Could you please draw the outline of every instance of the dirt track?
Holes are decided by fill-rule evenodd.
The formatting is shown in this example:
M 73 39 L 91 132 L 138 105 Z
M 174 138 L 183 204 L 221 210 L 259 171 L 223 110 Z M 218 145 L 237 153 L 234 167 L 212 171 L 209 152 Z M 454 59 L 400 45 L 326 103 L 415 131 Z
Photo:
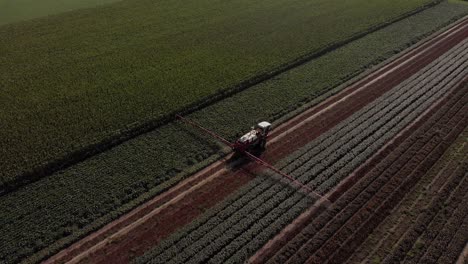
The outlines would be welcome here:
M 309 223 L 307 227 L 301 231 L 301 240 L 305 237 L 305 241 L 296 241 L 290 245 L 304 245 L 299 248 L 293 246 L 295 254 L 287 258 L 287 263 L 301 263 L 305 261 L 309 263 L 324 263 L 328 261 L 332 263 L 341 263 L 346 260 L 382 219 L 386 217 L 395 204 L 412 188 L 431 166 L 444 152 L 446 148 L 466 126 L 466 106 L 467 98 L 465 85 L 458 89 L 446 104 L 441 104 L 436 114 L 428 123 L 401 146 L 400 146 L 373 170 L 364 176 L 365 178 L 339 198 L 332 209 L 323 216 Z M 278 259 L 273 260 L 277 263 L 286 263 L 283 254 L 279 252 Z M 339 213 L 329 219 L 335 211 Z M 399 260 L 388 262 L 393 264 Z
M 335 201 L 357 182 L 377 164 L 397 147 L 405 139 L 415 131 L 440 107 L 448 101 L 448 96 L 437 101 L 433 106 L 428 109 L 418 118 L 398 134 L 390 141 L 369 159 L 351 174 L 337 186 L 327 193 L 326 197 L 330 200 Z M 265 261 L 279 250 L 299 232 L 311 221 L 317 216 L 318 210 L 318 206 L 313 206 L 302 214 L 293 222 L 281 231 L 275 238 L 271 240 L 258 251 L 255 255 L 250 258 L 250 263 L 261 263 Z
M 252 179 L 262 168 L 249 164 L 234 171 L 226 167 L 226 162 L 222 161 L 214 164 L 178 185 L 166 193 L 148 202 L 73 245 L 45 262 L 89 262 L 98 263 L 102 262 L 125 263 L 135 255 L 140 255 L 176 230 L 189 223 L 206 209 L 214 205 Z M 454 46 L 468 36 L 468 20 L 461 23 L 404 55 L 358 82 L 320 104 L 308 110 L 277 128 L 272 135 L 268 152 L 262 157 L 273 164 L 303 146 L 368 104 L 396 85 L 406 79 Z

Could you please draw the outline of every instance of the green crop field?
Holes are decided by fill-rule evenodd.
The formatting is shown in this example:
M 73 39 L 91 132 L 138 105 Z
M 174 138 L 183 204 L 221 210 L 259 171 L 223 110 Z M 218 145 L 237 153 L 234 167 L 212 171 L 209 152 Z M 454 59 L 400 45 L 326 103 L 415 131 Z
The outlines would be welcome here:
M 115 2 L 120 0 L 43 0 L 39 1 L 35 0 L 0 0 L 0 25 L 37 18 L 83 8 L 89 8 L 104 4 Z
M 120 135 L 142 124 L 157 120 L 226 89 L 237 87 L 245 81 L 285 67 L 294 61 L 392 19 L 432 1 L 428 0 L 350 0 L 345 2 L 337 0 L 297 0 L 229 1 L 209 0 L 183 1 L 169 0 L 165 1 L 136 0 L 118 2 L 90 9 L 84 9 L 25 22 L 0 26 L 0 157 L 0 186 L 22 183 L 30 171 L 89 146 Z
M 215 157 L 220 148 L 205 137 L 185 126 L 175 123 L 171 123 L 128 141 L 110 150 L 0 197 L 0 211 L 4 213 L 0 219 L 0 258 L 7 263 L 14 263 L 26 258 L 31 262 L 37 262 L 112 220 L 145 200 L 165 190 L 199 167 L 199 162 L 207 163 Z M 262 119 L 277 121 L 286 114 L 307 103 L 318 102 L 331 93 L 341 83 L 400 51 L 443 26 L 468 13 L 468 6 L 444 3 L 367 35 L 302 65 L 209 106 L 194 113 L 190 117 L 228 138 L 232 139 L 237 132 L 246 130 L 246 126 Z

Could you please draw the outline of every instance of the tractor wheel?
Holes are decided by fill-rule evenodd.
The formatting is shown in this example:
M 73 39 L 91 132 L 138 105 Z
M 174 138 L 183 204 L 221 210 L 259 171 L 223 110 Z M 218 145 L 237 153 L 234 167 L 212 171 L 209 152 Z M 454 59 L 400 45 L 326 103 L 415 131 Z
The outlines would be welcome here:
M 263 150 L 267 149 L 266 148 L 266 140 L 262 140 L 260 144 L 260 148 Z

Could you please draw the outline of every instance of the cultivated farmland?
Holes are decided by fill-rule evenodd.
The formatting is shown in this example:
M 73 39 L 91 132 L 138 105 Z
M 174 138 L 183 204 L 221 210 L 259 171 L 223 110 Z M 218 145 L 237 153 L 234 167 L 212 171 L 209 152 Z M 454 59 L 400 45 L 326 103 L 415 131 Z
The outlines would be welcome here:
M 0 133 L 0 151 L 3 161 L 0 165 L 0 188 L 14 188 L 51 173 L 65 164 L 73 163 L 134 136 L 173 120 L 174 113 L 191 109 L 247 87 L 289 67 L 325 49 L 336 47 L 354 37 L 368 32 L 426 4 L 435 3 L 428 0 L 382 0 L 371 2 L 363 0 L 352 0 L 342 4 L 330 0 L 300 1 L 273 0 L 236 2 L 206 0 L 183 3 L 179 1 L 154 1 L 139 0 L 119 2 L 91 9 L 86 9 L 23 23 L 0 26 L 0 82 L 3 92 L 0 96 L 0 118 L 2 126 Z
M 468 53 L 468 6 L 440 1 L 373 2 L 354 0 L 338 5 L 335 1 L 290 2 L 275 0 L 236 3 L 210 0 L 182 5 L 177 1 L 142 1 L 121 1 L 97 8 L 76 11 L 0 27 L 0 33 L 14 38 L 0 40 L 0 47 L 9 51 L 1 59 L 14 67 L 0 74 L 0 84 L 10 84 L 0 99 L 12 107 L 0 112 L 2 132 L 10 136 L 3 141 L 12 148 L 1 148 L 2 167 L 3 183 L 0 195 L 0 262 L 55 263 L 243 263 L 412 262 L 454 262 L 466 244 L 466 149 Z M 311 194 L 261 166 L 231 155 L 231 150 L 200 131 L 172 118 L 176 111 L 233 141 L 252 124 L 266 120 L 274 123 L 267 150 L 260 157 L 313 189 Z M 154 50 L 167 44 L 176 48 L 172 53 L 165 49 Z M 165 18 L 161 32 L 153 23 Z M 102 95 L 105 80 L 113 86 Z M 72 43 L 80 35 L 91 41 Z M 11 70 L 21 65 L 26 67 L 21 71 Z M 78 48 L 73 51 L 56 49 L 73 47 Z M 103 24 L 111 29 L 103 34 Z M 37 64 L 24 65 L 42 58 Z
M 451 89 L 459 84 L 468 73 L 468 43 L 466 40 L 441 59 L 435 61 L 335 127 L 315 140 L 288 160 L 283 161 L 282 169 L 321 193 L 325 194 L 379 149 L 394 135 L 428 108 Z M 253 181 L 249 190 L 240 194 L 237 200 L 227 202 L 223 208 L 218 208 L 213 215 L 207 215 L 189 228 L 173 238 L 164 242 L 159 248 L 142 261 L 156 263 L 202 263 L 208 261 L 216 263 L 225 262 L 242 262 L 282 228 L 313 203 L 309 197 L 305 197 L 295 190 L 278 184 L 268 178 L 261 178 Z M 310 257 L 315 264 L 327 261 L 342 262 L 353 249 L 350 245 L 343 245 L 343 252 L 332 253 L 337 251 L 337 246 L 347 241 L 356 242 L 353 235 L 360 234 L 363 239 L 368 235 L 358 229 L 361 225 L 368 230 L 372 230 L 370 223 L 378 223 L 369 212 L 375 212 L 375 217 L 386 216 L 374 210 L 389 210 L 401 195 L 408 191 L 412 178 L 407 179 L 394 177 L 390 179 L 390 175 L 409 175 L 412 169 L 419 168 L 415 162 L 420 145 L 416 144 L 416 151 L 396 150 L 393 157 L 403 159 L 399 166 L 387 167 L 395 162 L 384 160 L 363 179 L 341 198 L 342 190 L 338 189 L 329 196 L 334 204 L 306 227 L 302 231 L 296 238 L 285 246 L 273 259 L 279 263 L 300 263 Z M 459 123 L 462 130 L 466 124 L 463 102 L 466 104 L 466 88 L 462 85 L 447 106 L 448 110 L 453 108 L 452 112 L 446 114 L 442 108 L 440 114 L 446 118 L 435 126 L 433 121 L 423 128 L 438 131 L 447 121 L 454 125 Z M 425 140 L 431 143 L 431 149 L 438 145 L 429 135 Z M 368 199 L 376 194 L 376 199 L 388 198 L 388 205 L 378 200 Z M 310 240 L 309 236 L 328 243 L 323 245 Z M 456 136 L 460 131 L 444 131 Z M 395 189 L 394 200 L 387 197 Z M 328 250 L 324 252 L 310 253 L 317 249 Z M 371 183 L 367 192 L 361 189 Z M 413 157 L 411 165 L 404 166 Z M 369 223 L 361 221 L 369 218 Z M 363 210 L 358 210 L 367 203 Z M 458 113 L 452 120 L 449 118 Z M 403 172 L 398 168 L 406 168 Z M 371 206 L 381 206 L 375 209 Z M 345 223 L 351 225 L 342 227 Z
M 377 227 L 374 232 L 351 257 L 352 262 L 359 262 L 365 259 L 384 260 L 392 248 L 396 248 L 395 253 L 387 258 L 388 260 L 395 259 L 403 260 L 406 256 L 408 262 L 430 261 L 423 259 L 425 255 L 434 259 L 439 259 L 444 263 L 453 261 L 464 246 L 464 240 L 467 236 L 466 231 L 466 209 L 466 197 L 453 195 L 453 199 L 463 199 L 460 208 L 455 210 L 449 208 L 445 210 L 445 215 L 439 216 L 439 224 L 440 230 L 434 230 L 435 224 L 429 224 L 433 218 L 429 214 L 435 215 L 440 207 L 440 201 L 447 197 L 437 195 L 442 191 L 447 193 L 456 191 L 451 180 L 458 181 L 452 174 L 457 173 L 459 177 L 466 170 L 467 142 L 468 134 L 466 129 L 451 146 L 440 160 L 421 179 L 413 189 L 413 193 L 409 194 L 398 206 L 394 213 Z M 416 232 L 415 228 L 420 228 L 422 223 L 430 227 L 429 231 L 423 229 Z M 447 201 L 450 207 L 457 205 L 451 201 Z M 452 220 L 448 221 L 450 217 L 449 212 L 453 213 Z M 434 207 L 423 210 L 429 205 Z M 455 235 L 455 231 L 458 227 L 459 231 Z M 394 230 L 394 232 L 386 232 L 386 230 Z M 410 226 L 406 223 L 415 223 Z M 446 224 L 442 228 L 443 224 L 446 220 Z M 397 241 L 405 236 L 403 240 Z M 424 233 L 425 237 L 420 236 Z M 454 188 L 448 191 L 450 187 Z
M 436 114 L 425 125 L 420 128 L 419 133 L 411 137 L 371 171 L 356 185 L 344 195 L 338 199 L 331 209 L 313 221 L 301 231 L 295 239 L 288 243 L 286 247 L 276 254 L 271 261 L 282 263 L 296 263 L 308 260 L 314 262 L 340 262 L 346 260 L 360 243 L 390 211 L 399 201 L 404 193 L 408 192 L 428 168 L 428 164 L 442 154 L 449 141 L 453 140 L 463 127 L 459 121 L 465 121 L 464 110 L 466 114 L 466 84 L 454 96 L 441 111 Z M 436 203 L 447 198 L 450 191 L 455 191 L 459 181 L 464 178 L 465 170 L 455 174 L 447 179 L 449 183 L 435 198 L 433 202 Z M 388 256 L 388 261 L 398 260 L 397 256 L 402 256 L 402 252 L 397 248 L 394 254 Z M 431 218 L 423 214 L 420 218 L 430 223 Z M 462 189 L 459 195 L 455 195 L 456 199 L 463 199 L 464 193 Z M 413 244 L 418 236 L 412 233 Z M 406 245 L 411 247 L 412 243 L 401 241 Z M 445 124 L 450 125 L 444 130 L 440 130 Z M 429 214 L 434 214 L 437 210 L 429 210 Z M 454 202 L 453 206 L 457 206 L 459 202 Z M 458 256 L 452 256 L 452 261 Z M 435 132 L 440 134 L 434 137 Z M 424 159 L 427 153 L 431 154 Z M 449 234 L 453 236 L 454 232 Z

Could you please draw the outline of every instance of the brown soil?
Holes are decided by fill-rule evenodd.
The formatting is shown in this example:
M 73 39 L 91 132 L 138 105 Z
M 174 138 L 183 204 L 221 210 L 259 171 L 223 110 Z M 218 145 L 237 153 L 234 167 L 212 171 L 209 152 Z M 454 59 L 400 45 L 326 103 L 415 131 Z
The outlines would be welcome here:
M 89 256 L 93 263 L 109 263 L 109 259 L 112 258 L 111 263 L 122 263 L 127 262 L 131 259 L 132 255 L 141 255 L 144 251 L 158 243 L 164 238 L 168 236 L 181 227 L 189 223 L 195 218 L 209 208 L 213 206 L 223 199 L 228 194 L 236 190 L 255 176 L 245 171 L 240 171 L 237 173 L 226 173 L 201 187 L 197 190 L 196 195 L 189 195 L 178 201 L 177 204 L 164 208 L 160 213 L 148 219 L 144 225 L 120 238 L 116 241 L 112 241 L 108 246 L 104 247 L 99 251 Z M 125 248 L 125 252 L 121 251 Z
M 432 107 L 429 113 L 416 121 L 398 135 L 352 174 L 345 179 L 335 188 L 329 192 L 326 196 L 329 200 L 334 201 L 338 199 L 342 194 L 352 186 L 364 175 L 368 172 L 385 157 L 398 146 L 401 142 L 415 131 L 419 127 L 442 105 L 446 102 L 447 98 L 444 102 L 440 102 L 438 106 Z M 311 222 L 320 211 L 316 208 L 312 208 L 305 212 L 294 222 L 269 242 L 252 257 L 250 258 L 249 262 L 256 263 L 262 263 L 271 257 L 300 231 L 304 228 L 306 224 Z M 395 73 L 399 82 L 403 81 L 399 78 L 407 79 L 405 78 L 410 77 L 405 74 L 413 74 L 415 69 L 420 69 L 431 62 L 435 58 L 431 56 L 439 56 L 448 50 L 450 46 L 454 45 L 453 40 L 456 44 L 461 40 L 455 36 L 447 42 L 443 42 L 432 49 L 435 53 L 428 52 L 420 60 L 410 64 L 402 69 L 397 71 L 376 83 L 377 87 L 379 91 L 388 90 L 397 84 L 396 81 L 390 81 L 386 79 L 395 78 Z M 369 95 L 356 98 L 356 102 L 353 104 L 349 100 L 349 106 L 356 106 L 363 103 L 362 98 L 370 98 L 374 99 L 383 94 L 375 91 L 368 91 Z M 407 54 L 406 59 L 413 56 L 421 50 L 417 49 Z M 461 34 L 463 40 L 467 35 L 466 28 Z M 466 21 L 460 24 L 460 27 L 468 25 Z M 404 60 L 400 59 L 394 62 L 399 63 L 404 62 Z M 420 46 L 423 48 L 430 46 L 430 43 L 426 43 L 427 45 Z M 351 114 L 357 110 L 350 110 Z M 367 79 L 362 82 L 368 83 Z M 323 120 L 326 120 L 326 116 L 324 116 Z M 342 110 L 341 114 L 346 111 Z M 432 60 L 428 59 L 432 57 Z
M 139 207 L 133 211 L 80 241 L 45 262 L 47 263 L 68 261 L 75 262 L 98 263 L 125 263 L 159 243 L 163 239 L 192 221 L 206 209 L 213 206 L 253 178 L 257 173 L 263 169 L 253 164 L 249 164 L 236 171 L 232 171 L 226 168 L 226 163 L 220 162 L 208 168 L 176 186 L 175 188 Z M 332 97 L 279 127 L 271 136 L 272 141 L 263 157 L 267 161 L 274 163 L 308 143 L 410 76 L 453 47 L 468 35 L 468 27 L 462 31 L 446 38 L 439 43 L 443 36 L 437 37 L 400 58 L 376 73 L 370 75 L 337 95 Z M 220 171 L 217 176 L 212 176 Z M 468 24 L 466 20 L 464 26 Z
M 398 148 L 373 170 L 364 176 L 365 181 L 359 181 L 357 185 L 353 187 L 352 192 L 345 192 L 334 205 L 324 216 L 313 221 L 301 232 L 301 237 L 289 246 L 287 252 L 294 252 L 292 256 L 288 257 L 280 252 L 271 260 L 280 263 L 293 263 L 306 261 L 310 263 L 324 263 L 328 261 L 332 263 L 343 263 L 383 219 L 389 214 L 391 210 L 400 200 L 418 181 L 431 167 L 445 151 L 450 144 L 465 127 L 468 117 L 464 114 L 468 109 L 467 103 L 468 97 L 466 93 L 468 86 L 461 86 L 466 88 L 458 90 L 457 95 L 445 104 L 439 105 L 437 113 L 441 113 L 430 122 L 426 123 L 423 129 L 410 137 L 402 146 Z M 445 109 L 450 109 L 448 113 Z
M 402 141 L 408 137 L 430 118 L 435 112 L 449 100 L 449 96 L 447 96 L 440 100 L 429 109 L 419 118 L 415 120 L 383 147 L 380 151 L 375 154 L 353 173 L 344 180 L 335 188 L 330 191 L 326 196 L 330 200 L 335 201 L 348 189 L 353 185 L 371 169 L 383 159 L 386 155 L 394 150 Z M 251 263 L 262 263 L 272 256 L 297 234 L 321 212 L 319 203 L 305 212 L 266 245 L 253 256 L 249 261 Z
M 459 137 L 450 152 L 454 152 L 457 154 L 444 154 L 444 158 L 438 161 L 436 165 L 424 177 L 418 184 L 411 193 L 407 194 L 404 199 L 396 208 L 392 213 L 372 234 L 350 258 L 350 262 L 355 263 L 363 263 L 367 258 L 383 259 L 408 229 L 410 227 L 407 223 L 415 222 L 417 217 L 430 202 L 431 198 L 435 196 L 440 191 L 447 180 L 447 175 L 451 175 L 457 167 L 458 159 L 464 156 L 460 153 L 466 154 L 468 150 L 468 145 L 465 144 L 468 134 L 468 130 L 466 129 Z

